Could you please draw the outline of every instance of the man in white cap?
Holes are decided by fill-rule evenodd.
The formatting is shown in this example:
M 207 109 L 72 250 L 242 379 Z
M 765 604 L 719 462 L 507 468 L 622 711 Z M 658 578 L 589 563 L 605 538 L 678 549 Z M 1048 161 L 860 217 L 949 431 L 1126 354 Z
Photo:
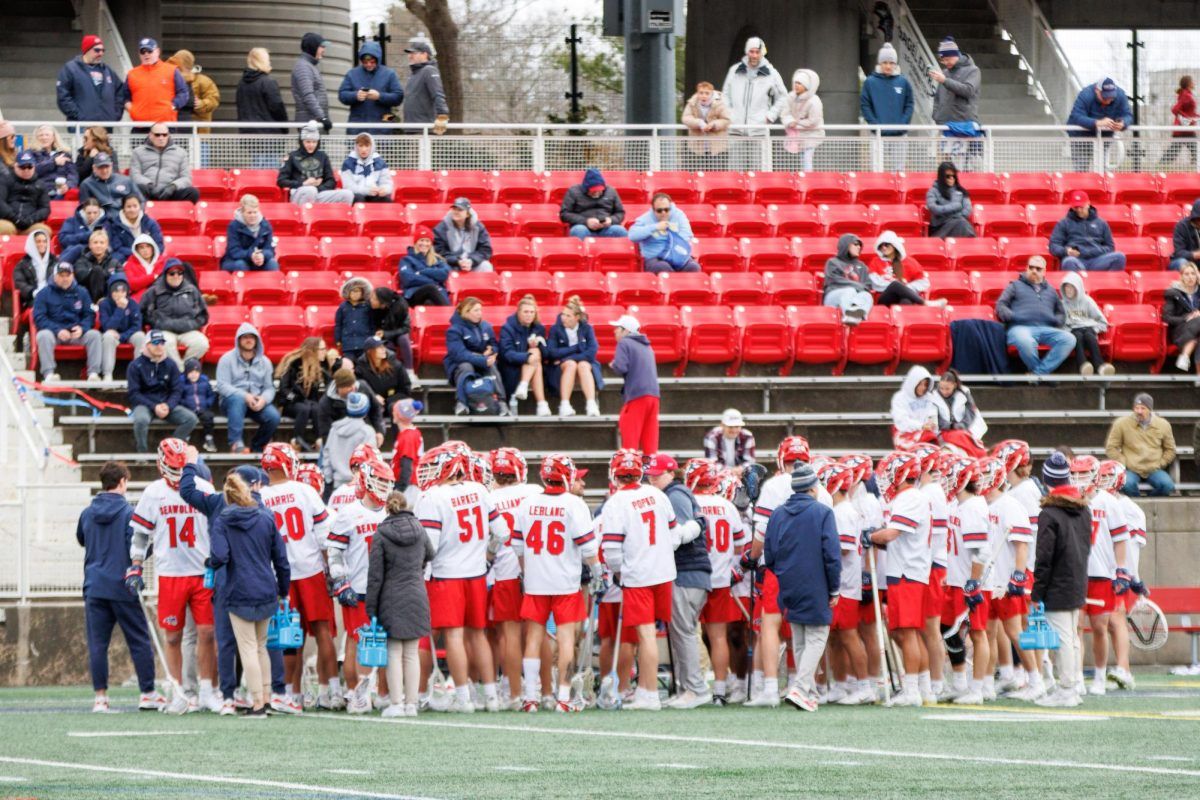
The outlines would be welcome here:
M 766 137 L 769 132 L 766 126 L 779 120 L 788 91 L 780 74 L 766 58 L 767 48 L 760 37 L 751 37 L 746 40 L 743 58 L 729 68 L 721 92 L 731 114 L 730 135 L 736 137 Z M 734 141 L 731 148 L 733 156 L 732 169 L 752 168 L 758 164 L 758 142 Z M 749 129 L 742 127 L 747 125 L 765 127 Z
M 619 418 L 620 447 L 637 449 L 647 456 L 658 453 L 659 433 L 658 419 L 660 396 L 655 355 L 647 338 L 641 333 L 638 319 L 626 313 L 610 324 L 615 327 L 617 346 L 610 368 L 624 379 L 622 390 L 623 403 Z
M 740 475 L 745 467 L 755 463 L 755 451 L 756 445 L 753 433 L 745 429 L 745 421 L 740 411 L 735 408 L 729 408 L 723 411 L 719 425 L 713 428 L 705 435 L 703 444 L 706 458 L 716 461 L 724 466 L 732 469 Z
M 914 107 L 914 96 L 911 84 L 900 72 L 896 51 L 890 42 L 884 44 L 878 52 L 876 69 L 863 83 L 860 98 L 860 114 L 867 124 L 882 126 L 911 124 Z M 907 131 L 883 129 L 882 134 L 886 168 L 899 171 L 905 168 Z

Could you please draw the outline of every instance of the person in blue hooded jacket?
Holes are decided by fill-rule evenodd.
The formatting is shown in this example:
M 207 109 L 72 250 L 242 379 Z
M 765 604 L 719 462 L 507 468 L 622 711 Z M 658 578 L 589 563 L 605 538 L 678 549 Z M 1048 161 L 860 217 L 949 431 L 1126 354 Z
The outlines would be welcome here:
M 509 395 L 511 408 L 515 412 L 517 402 L 526 399 L 531 389 L 537 403 L 536 416 L 551 416 L 551 411 L 546 400 L 544 381 L 546 330 L 539 320 L 536 299 L 531 295 L 525 295 L 518 301 L 516 311 L 505 321 L 500 334 L 500 358 L 498 363 L 504 386 L 505 393 Z
M 693 235 L 689 220 L 682 210 L 675 205 L 668 194 L 659 191 L 651 198 L 651 209 L 639 217 L 628 231 L 628 238 L 638 244 L 646 272 L 652 273 L 673 272 L 700 272 L 700 266 L 691 255 Z
M 210 565 L 215 569 L 225 567 L 226 573 L 221 589 L 243 666 L 243 676 L 251 696 L 252 708 L 246 715 L 250 718 L 265 718 L 267 704 L 271 699 L 271 663 L 266 646 L 268 620 L 289 594 L 290 582 L 290 567 L 286 549 L 272 513 L 253 495 L 250 485 L 234 470 L 226 476 L 223 489 L 226 505 L 212 524 Z
M 242 196 L 227 229 L 227 241 L 225 253 L 221 260 L 221 269 L 227 271 L 279 271 L 280 267 L 276 259 L 273 229 L 269 221 L 263 215 L 258 198 L 250 193 Z
M 1065 217 L 1057 222 L 1052 232 L 1049 243 L 1050 253 L 1061 260 L 1061 269 L 1068 271 L 1124 271 L 1126 264 L 1126 256 L 1116 250 L 1110 226 L 1098 215 L 1096 208 L 1091 205 L 1087 193 L 1081 190 L 1075 190 L 1068 193 L 1065 199 L 1069 207 Z
M 466 297 L 459 302 L 452 316 L 446 335 L 447 354 L 442 362 L 450 385 L 456 386 L 456 398 L 455 415 L 469 414 L 465 389 L 467 379 L 476 374 L 493 378 L 497 396 L 501 403 L 501 414 L 507 416 L 509 412 L 502 378 L 496 365 L 499 357 L 499 343 L 490 322 L 483 320 L 482 302 L 476 297 Z
M 85 550 L 83 594 L 90 668 L 95 696 L 93 711 L 101 713 L 110 710 L 107 694 L 109 673 L 108 652 L 114 625 L 120 626 L 133 661 L 140 691 L 138 709 L 157 711 L 165 702 L 155 689 L 155 665 L 147 622 L 136 599 L 131 597 L 124 583 L 125 572 L 132 565 L 129 557 L 133 508 L 125 497 L 130 474 L 123 462 L 107 461 L 99 471 L 101 491 L 81 514 L 76 527 L 76 539 Z
M 101 352 L 102 378 L 106 381 L 111 381 L 115 370 L 117 349 L 120 344 L 130 344 L 135 358 L 140 355 L 146 340 L 141 309 L 137 301 L 131 297 L 129 285 L 123 273 L 118 272 L 108 277 L 107 288 L 108 293 L 98 304 L 99 329 L 101 333 Z
M 80 54 L 64 64 L 57 75 L 56 88 L 57 106 L 68 120 L 92 122 L 118 121 L 124 116 L 124 109 L 118 99 L 118 92 L 123 83 L 111 68 L 103 62 L 105 45 L 99 36 L 89 34 L 82 37 Z
M 101 335 L 95 328 L 95 314 L 89 292 L 74 279 L 73 266 L 69 263 L 60 261 L 55 266 L 52 280 L 34 296 L 33 319 L 37 330 L 38 366 L 46 383 L 58 379 L 54 352 L 57 345 L 84 345 L 86 353 L 88 381 L 99 381 L 101 366 Z
M 73 263 L 88 247 L 88 243 L 92 232 L 98 229 L 106 229 L 106 221 L 104 208 L 96 198 L 89 198 L 78 206 L 75 213 L 64 221 L 56 237 L 60 250 L 60 259 Z
M 779 586 L 778 602 L 791 627 L 796 676 L 785 700 L 803 710 L 817 711 L 817 697 L 814 675 L 824 653 L 832 618 L 832 611 L 840 596 L 841 560 L 839 539 L 833 510 L 817 501 L 818 479 L 810 464 L 801 461 L 796 463 L 791 475 L 792 496 L 773 512 L 767 526 L 763 550 L 763 565 L 776 576 Z
M 1068 136 L 1079 141 L 1071 141 L 1072 158 L 1077 172 L 1084 172 L 1093 170 L 1093 144 L 1098 133 L 1101 138 L 1111 140 L 1115 133 L 1126 130 L 1133 124 L 1133 115 L 1127 94 L 1110 78 L 1106 78 L 1084 87 L 1078 94 L 1066 122 L 1069 126 L 1077 126 L 1083 129 L 1068 131 Z
M 600 412 L 596 396 L 598 390 L 603 388 L 602 372 L 598 359 L 598 341 L 579 296 L 575 295 L 568 298 L 546 337 L 544 377 L 549 393 L 560 397 L 559 416 L 575 416 L 575 411 L 569 402 L 577 380 L 585 400 L 586 416 L 599 416 Z
M 338 94 L 339 101 L 350 108 L 348 122 L 353 123 L 359 122 L 374 123 L 383 122 L 386 115 L 390 115 L 393 109 L 403 103 L 404 91 L 394 70 L 382 64 L 382 49 L 376 41 L 365 41 L 358 51 L 358 65 L 350 69 L 344 77 L 339 87 Z M 389 133 L 389 128 L 349 127 L 348 134 L 352 136 L 364 131 L 376 135 L 385 135 Z
M 450 304 L 446 283 L 451 271 L 450 265 L 438 255 L 433 247 L 434 235 L 429 228 L 421 226 L 414 232 L 414 242 L 400 262 L 398 276 L 405 300 L 412 306 L 419 305 L 445 306 Z

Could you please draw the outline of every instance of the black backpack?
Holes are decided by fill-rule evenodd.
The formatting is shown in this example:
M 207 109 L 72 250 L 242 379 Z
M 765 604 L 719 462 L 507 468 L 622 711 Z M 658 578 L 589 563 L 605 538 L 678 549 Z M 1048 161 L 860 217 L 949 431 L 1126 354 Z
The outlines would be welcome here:
M 494 378 L 489 375 L 472 374 L 466 377 L 464 385 L 464 393 L 470 415 L 489 415 L 496 416 L 501 413 L 502 405 L 497 390 Z

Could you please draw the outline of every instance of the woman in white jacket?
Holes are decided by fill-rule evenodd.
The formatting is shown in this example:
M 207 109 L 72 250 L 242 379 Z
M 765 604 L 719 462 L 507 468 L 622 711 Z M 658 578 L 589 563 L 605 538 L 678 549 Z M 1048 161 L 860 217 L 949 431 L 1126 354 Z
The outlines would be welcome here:
M 933 398 L 933 381 L 931 373 L 924 366 L 914 365 L 906 375 L 899 390 L 893 394 L 891 403 L 892 430 L 894 447 L 899 450 L 909 451 L 922 443 L 938 443 L 939 423 L 938 410 Z
M 824 137 L 823 103 L 817 95 L 820 81 L 818 74 L 811 69 L 797 69 L 792 76 L 792 91 L 788 94 L 782 110 L 781 121 L 786 129 L 785 151 L 795 154 L 802 153 L 802 171 L 812 172 L 815 150 Z

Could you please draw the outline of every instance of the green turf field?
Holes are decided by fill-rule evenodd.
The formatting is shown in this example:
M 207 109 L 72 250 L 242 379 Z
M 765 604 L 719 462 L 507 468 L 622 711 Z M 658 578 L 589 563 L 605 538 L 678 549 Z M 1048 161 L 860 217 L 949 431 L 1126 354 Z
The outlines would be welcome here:
M 0 798 L 360 798 L 722 798 L 826 797 L 847 798 L 1195 798 L 1200 797 L 1200 679 L 1139 674 L 1138 690 L 1089 699 L 1080 709 L 1052 710 L 1004 701 L 979 709 L 947 706 L 921 709 L 827 708 L 808 715 L 785 705 L 777 710 L 732 708 L 652 713 L 589 711 L 567 717 L 548 713 L 457 716 L 429 713 L 414 721 L 318 714 L 250 721 L 201 713 L 180 717 L 133 711 L 136 695 L 127 689 L 113 692 L 114 714 L 90 714 L 91 692 L 85 688 L 0 690 Z

